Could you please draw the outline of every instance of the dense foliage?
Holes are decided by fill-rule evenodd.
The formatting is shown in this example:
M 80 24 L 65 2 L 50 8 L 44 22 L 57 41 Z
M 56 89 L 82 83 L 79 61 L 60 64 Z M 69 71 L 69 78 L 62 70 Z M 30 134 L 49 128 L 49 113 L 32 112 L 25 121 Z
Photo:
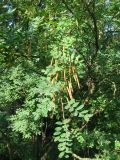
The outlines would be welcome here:
M 119 19 L 120 15 L 120 0 L 114 0 L 48 0 L 1 0 L 0 3 L 0 160 L 44 160 L 71 159 L 93 158 L 105 160 L 119 160 L 120 146 L 120 103 L 119 99 L 120 89 L 119 85 L 120 79 L 120 23 Z

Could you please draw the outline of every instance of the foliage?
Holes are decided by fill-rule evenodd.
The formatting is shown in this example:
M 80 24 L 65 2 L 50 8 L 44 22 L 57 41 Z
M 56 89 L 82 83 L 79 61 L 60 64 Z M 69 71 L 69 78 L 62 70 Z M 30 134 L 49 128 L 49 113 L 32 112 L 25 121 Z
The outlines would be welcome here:
M 95 158 L 108 160 L 119 159 L 120 147 L 120 118 L 119 97 L 120 89 L 119 85 L 120 75 L 119 66 L 120 58 L 120 23 L 119 19 L 120 13 L 120 4 L 119 0 L 104 1 L 104 0 L 95 1 L 91 0 L 39 0 L 10 0 L 1 0 L 0 5 L 0 86 L 0 159 L 5 158 L 11 160 L 21 160 L 70 159 Z

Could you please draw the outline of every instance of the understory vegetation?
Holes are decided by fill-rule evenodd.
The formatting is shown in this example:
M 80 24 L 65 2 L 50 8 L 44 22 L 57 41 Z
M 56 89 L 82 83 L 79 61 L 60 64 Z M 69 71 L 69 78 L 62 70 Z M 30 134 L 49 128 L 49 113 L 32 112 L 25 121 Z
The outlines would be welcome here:
M 0 160 L 66 160 L 81 160 L 85 158 L 100 160 L 120 160 L 120 67 L 120 0 L 27 0 L 0 0 Z

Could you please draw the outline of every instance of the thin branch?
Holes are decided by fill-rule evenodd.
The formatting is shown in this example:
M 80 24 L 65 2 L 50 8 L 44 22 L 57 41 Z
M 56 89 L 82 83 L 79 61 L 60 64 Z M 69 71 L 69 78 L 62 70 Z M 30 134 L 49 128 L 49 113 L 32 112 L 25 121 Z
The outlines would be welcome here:
M 70 7 L 68 6 L 66 1 L 64 0 L 62 0 L 62 2 L 70 13 L 74 14 Z
M 72 153 L 72 155 L 75 159 L 82 160 L 82 158 L 81 158 L 77 155 L 74 153 Z
M 79 130 L 80 132 L 83 131 L 84 128 L 87 127 L 87 126 L 90 121 L 90 120 L 86 122 L 85 122 L 81 128 Z M 101 113 L 101 111 L 100 110 L 96 110 L 93 114 L 93 116 L 91 118 L 96 115 Z
M 95 45 L 96 47 L 95 56 L 96 58 L 99 48 L 99 37 L 97 24 L 97 20 L 95 14 L 95 4 L 93 4 L 93 11 L 92 13 L 87 3 L 83 0 L 82 1 L 86 8 L 89 14 L 93 21 L 94 28 L 95 38 Z
M 72 155 L 75 159 L 77 159 L 77 160 L 93 160 L 93 159 L 90 159 L 90 158 L 82 158 L 74 153 L 72 153 Z M 95 159 L 94 160 L 95 160 Z

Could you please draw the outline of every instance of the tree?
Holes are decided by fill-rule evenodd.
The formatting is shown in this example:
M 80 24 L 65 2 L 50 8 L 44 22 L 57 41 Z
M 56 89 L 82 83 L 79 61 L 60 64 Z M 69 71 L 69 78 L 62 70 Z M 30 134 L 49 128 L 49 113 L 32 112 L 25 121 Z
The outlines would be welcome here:
M 120 2 L 117 0 L 112 1 L 107 4 L 102 0 L 97 1 L 91 0 L 67 0 L 58 1 L 52 0 L 41 1 L 35 0 L 32 1 L 28 0 L 24 1 L 12 0 L 11 2 L 7 1 L 2 1 L 0 5 L 1 13 L 0 19 L 1 23 L 0 36 L 1 34 L 0 47 L 0 70 L 1 74 L 0 79 L 0 117 L 1 121 L 0 128 L 0 138 L 2 142 L 0 146 L 0 152 L 1 156 L 7 154 L 10 160 L 17 159 L 27 160 L 52 159 L 62 158 L 63 159 L 80 159 L 84 157 L 93 158 L 97 156 L 102 159 L 119 159 L 119 146 L 120 142 L 119 131 L 120 112 L 119 105 L 119 61 L 120 57 L 119 40 L 119 30 Z M 26 150 L 25 154 L 22 150 Z M 55 155 L 53 158 L 53 152 Z

